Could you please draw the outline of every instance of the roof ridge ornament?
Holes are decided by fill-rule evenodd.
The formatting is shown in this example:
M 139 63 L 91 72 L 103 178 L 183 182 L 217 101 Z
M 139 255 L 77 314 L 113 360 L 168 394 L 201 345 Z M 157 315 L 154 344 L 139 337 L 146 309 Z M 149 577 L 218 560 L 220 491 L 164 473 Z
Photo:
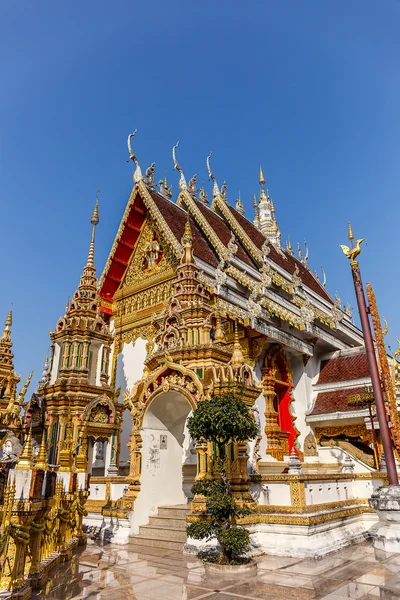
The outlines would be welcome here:
M 160 180 L 158 183 L 159 187 L 159 193 L 169 199 L 172 197 L 172 186 L 169 187 L 168 185 L 166 173 L 166 168 L 165 171 L 164 180 Z
M 182 169 L 177 161 L 176 156 L 176 149 L 179 145 L 179 141 L 173 146 L 172 153 L 174 166 L 174 170 L 177 170 L 180 174 L 180 178 L 178 184 L 178 185 L 181 191 L 187 188 L 187 185 L 185 177 L 183 173 Z
M 205 191 L 204 186 L 203 184 L 200 190 L 198 199 L 201 202 L 206 206 L 208 206 L 209 201 L 208 199 L 208 195 Z
M 244 205 L 243 204 L 241 200 L 240 191 L 239 189 L 239 194 L 235 204 L 236 211 L 243 216 L 245 213 Z
M 212 155 L 212 152 L 210 152 L 206 160 L 207 167 L 209 179 L 213 181 L 213 189 L 212 194 L 213 192 L 213 197 L 215 197 L 220 194 L 220 191 L 214 175 L 212 172 L 210 165 L 210 159 Z
M 136 167 L 136 169 L 133 175 L 133 179 L 134 183 L 138 183 L 142 178 L 143 180 L 143 176 L 140 165 L 135 154 L 134 153 L 132 149 L 131 142 L 131 138 L 135 136 L 137 132 L 137 129 L 135 129 L 134 132 L 128 135 L 127 143 L 128 147 L 129 155 L 128 163 L 130 159 L 131 160 L 135 163 Z
M 155 166 L 155 162 L 153 162 L 146 170 L 145 180 L 147 184 L 151 187 L 154 187 L 154 178 Z
M 189 181 L 187 185 L 187 190 L 192 196 L 196 197 L 197 191 L 196 183 L 197 181 L 197 176 L 195 173 L 192 178 Z

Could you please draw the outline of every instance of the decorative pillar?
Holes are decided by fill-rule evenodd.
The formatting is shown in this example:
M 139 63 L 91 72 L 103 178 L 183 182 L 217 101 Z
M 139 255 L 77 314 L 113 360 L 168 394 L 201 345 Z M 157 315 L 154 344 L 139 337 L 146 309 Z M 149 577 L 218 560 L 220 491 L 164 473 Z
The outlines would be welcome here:
M 381 437 L 386 460 L 389 483 L 391 485 L 398 485 L 398 478 L 390 433 L 388 425 L 387 417 L 376 358 L 375 351 L 368 314 L 370 313 L 366 303 L 359 264 L 355 259 L 360 252 L 360 245 L 365 240 L 361 239 L 357 240 L 356 248 L 354 248 L 354 236 L 349 222 L 349 240 L 352 246 L 352 250 L 346 246 L 342 246 L 343 251 L 350 260 L 350 263 L 360 318 L 364 339 L 368 364 L 370 373 Z
M 281 429 L 278 423 L 278 414 L 274 406 L 274 401 L 277 396 L 274 387 L 274 382 L 268 379 L 268 377 L 264 377 L 263 382 L 263 393 L 265 400 L 265 432 L 267 440 L 267 450 L 272 456 L 278 460 L 283 460 L 284 449 L 281 442 Z M 266 372 L 269 373 L 269 369 L 262 369 L 262 372 Z

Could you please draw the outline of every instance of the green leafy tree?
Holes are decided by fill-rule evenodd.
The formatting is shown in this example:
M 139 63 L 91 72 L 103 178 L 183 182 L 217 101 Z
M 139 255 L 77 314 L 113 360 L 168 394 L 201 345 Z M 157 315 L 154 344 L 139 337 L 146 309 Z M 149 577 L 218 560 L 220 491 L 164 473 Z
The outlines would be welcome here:
M 225 457 L 226 444 L 231 441 L 235 442 L 254 439 L 259 433 L 254 419 L 245 403 L 232 393 L 227 393 L 202 402 L 188 421 L 188 429 L 192 438 L 197 440 L 204 439 L 215 444 L 217 451 L 213 459 L 214 472 L 220 477 L 213 480 L 206 479 L 196 482 L 192 489 L 193 493 L 205 496 L 207 500 L 207 519 L 187 525 L 187 531 L 189 536 L 195 539 L 209 540 L 215 537 L 218 541 L 221 549 L 220 563 L 225 564 L 230 563 L 244 552 L 249 543 L 249 534 L 247 530 L 237 526 L 237 520 L 252 513 L 249 507 L 239 505 L 235 500 L 232 493 L 232 487 Z

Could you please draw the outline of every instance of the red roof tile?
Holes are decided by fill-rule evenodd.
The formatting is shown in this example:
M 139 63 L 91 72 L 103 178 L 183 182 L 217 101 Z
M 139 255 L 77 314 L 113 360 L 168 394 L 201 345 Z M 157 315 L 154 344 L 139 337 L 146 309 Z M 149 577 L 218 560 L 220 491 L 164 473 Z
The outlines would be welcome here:
M 186 221 L 188 217 L 188 213 L 168 199 L 164 198 L 153 190 L 150 192 L 160 211 L 179 243 L 183 235 Z M 217 267 L 219 261 L 215 252 L 210 244 L 192 217 L 189 217 L 193 238 L 193 249 L 195 257 L 200 258 L 213 267 Z
M 318 384 L 325 384 L 329 383 L 353 380 L 370 376 L 367 359 L 365 352 L 364 351 L 348 356 L 341 356 L 327 360 L 321 362 L 320 376 L 319 377 Z
M 360 406 L 349 404 L 351 397 L 357 394 L 361 394 L 365 392 L 365 387 L 357 387 L 355 388 L 345 389 L 318 393 L 314 407 L 310 415 L 318 415 L 339 412 L 343 412 L 360 410 Z
M 195 201 L 198 208 L 208 222 L 211 227 L 224 245 L 227 246 L 232 236 L 232 230 L 225 220 L 199 201 Z M 256 262 L 252 259 L 243 246 L 237 237 L 235 242 L 238 246 L 238 250 L 236 254 L 237 258 L 246 264 L 258 270 Z
M 310 271 L 303 266 L 296 258 L 283 249 L 284 256 L 278 252 L 272 244 L 269 244 L 270 250 L 269 258 L 276 264 L 291 274 L 293 274 L 297 265 L 299 269 L 299 276 L 304 284 L 326 300 L 333 302 L 325 289 L 315 278 Z M 249 220 L 239 213 L 231 206 L 227 204 L 228 207 L 238 223 L 258 248 L 260 249 L 265 241 L 265 237 Z

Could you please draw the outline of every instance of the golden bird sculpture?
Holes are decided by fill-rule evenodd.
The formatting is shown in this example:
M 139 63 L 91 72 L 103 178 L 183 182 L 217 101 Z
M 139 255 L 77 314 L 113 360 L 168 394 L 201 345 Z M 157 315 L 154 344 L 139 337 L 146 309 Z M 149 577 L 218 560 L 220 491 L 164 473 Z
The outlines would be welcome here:
M 353 248 L 348 247 L 350 246 L 344 245 L 340 245 L 341 248 L 344 254 L 353 262 L 360 253 L 361 251 L 361 243 L 366 240 L 363 237 L 362 239 L 358 239 L 356 242 L 356 246 Z

